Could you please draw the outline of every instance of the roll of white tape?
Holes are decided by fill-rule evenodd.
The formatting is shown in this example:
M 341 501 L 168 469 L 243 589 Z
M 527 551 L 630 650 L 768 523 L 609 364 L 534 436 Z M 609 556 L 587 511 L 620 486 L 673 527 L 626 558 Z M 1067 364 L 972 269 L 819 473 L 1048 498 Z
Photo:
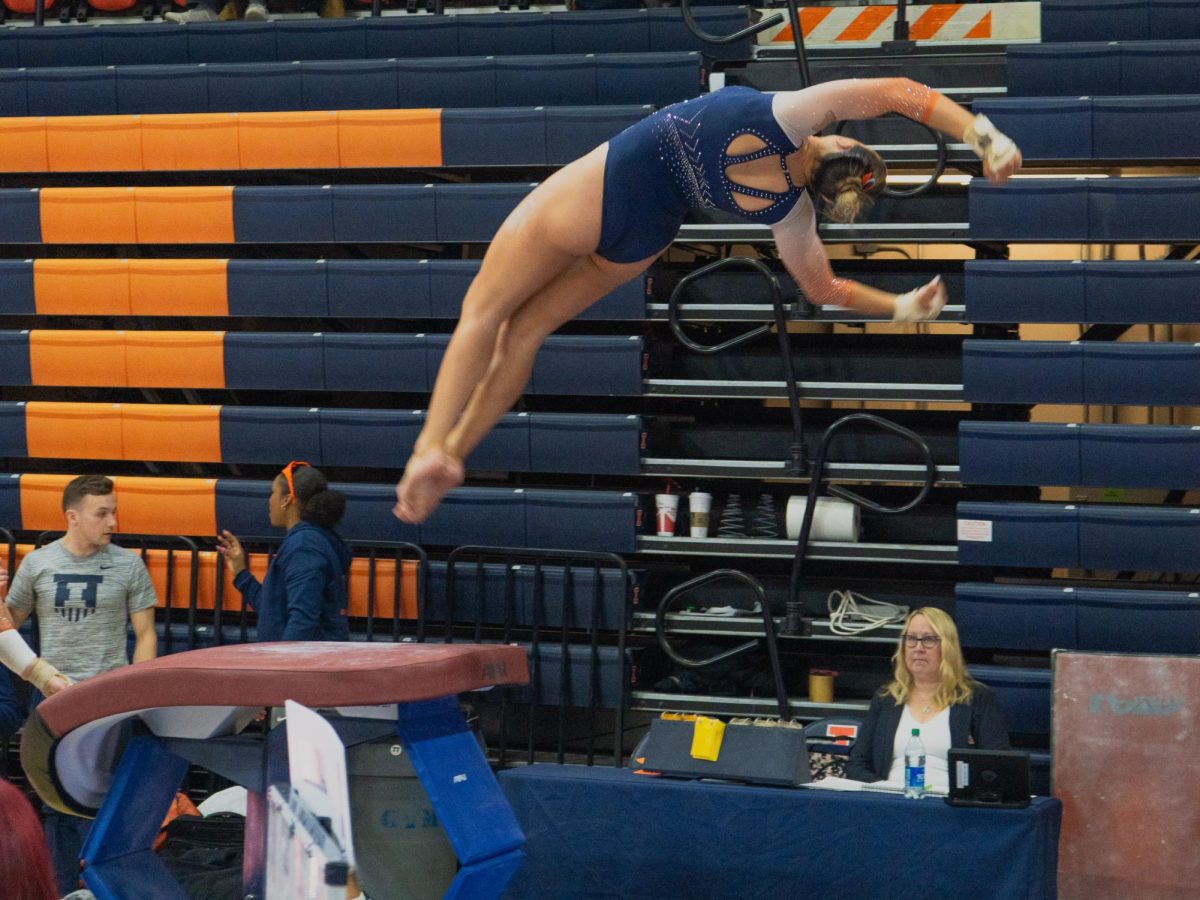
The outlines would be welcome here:
M 860 533 L 860 508 L 853 503 L 835 498 L 820 498 L 817 504 L 809 537 L 810 541 L 843 542 L 858 542 Z M 786 524 L 788 539 L 796 540 L 799 536 L 807 502 L 806 496 L 793 496 L 789 498 L 786 510 Z

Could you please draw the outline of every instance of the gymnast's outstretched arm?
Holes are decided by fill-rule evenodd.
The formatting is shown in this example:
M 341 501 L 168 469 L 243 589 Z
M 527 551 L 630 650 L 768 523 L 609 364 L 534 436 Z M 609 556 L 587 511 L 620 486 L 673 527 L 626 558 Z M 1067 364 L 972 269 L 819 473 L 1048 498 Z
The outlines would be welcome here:
M 66 687 L 70 683 L 56 668 L 38 657 L 20 635 L 4 607 L 0 603 L 0 662 L 36 687 L 39 691 L 48 696 Z M 6 573 L 2 578 L 7 581 Z

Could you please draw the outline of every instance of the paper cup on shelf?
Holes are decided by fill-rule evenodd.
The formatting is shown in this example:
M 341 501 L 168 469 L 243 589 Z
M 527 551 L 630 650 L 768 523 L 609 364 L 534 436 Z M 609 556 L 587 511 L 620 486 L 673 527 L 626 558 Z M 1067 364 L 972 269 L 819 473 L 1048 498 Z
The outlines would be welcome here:
M 701 492 L 692 492 L 688 498 L 689 506 L 690 536 L 694 538 L 705 538 L 709 535 L 712 494 Z
M 857 505 L 835 498 L 820 498 L 817 504 L 809 537 L 810 541 L 841 542 L 857 542 L 860 534 L 860 511 Z M 807 503 L 807 496 L 794 496 L 789 498 L 786 509 L 786 525 L 788 538 L 792 540 L 798 539 Z
M 672 494 L 656 494 L 656 530 L 658 536 L 674 536 L 676 524 L 678 514 L 679 496 Z
M 827 670 L 810 670 L 808 678 L 809 686 L 809 702 L 826 704 L 834 701 L 834 682 L 835 672 Z

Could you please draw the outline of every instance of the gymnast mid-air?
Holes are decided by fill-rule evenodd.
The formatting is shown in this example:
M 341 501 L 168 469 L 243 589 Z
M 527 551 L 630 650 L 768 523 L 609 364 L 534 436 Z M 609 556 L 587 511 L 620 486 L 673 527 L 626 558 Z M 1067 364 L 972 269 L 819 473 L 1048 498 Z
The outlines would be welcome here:
M 466 295 L 461 314 L 437 376 L 426 421 L 397 488 L 396 516 L 414 524 L 429 517 L 446 493 L 464 481 L 464 459 L 518 399 L 530 378 L 535 354 L 548 335 L 621 284 L 641 274 L 672 242 L 690 209 L 716 208 L 771 226 L 781 261 L 811 303 L 836 305 L 903 323 L 933 319 L 947 302 L 945 289 L 938 279 L 897 296 L 833 274 L 817 231 L 817 208 L 833 222 L 850 223 L 883 190 L 887 169 L 879 154 L 852 138 L 818 133 L 835 122 L 899 113 L 971 145 L 991 182 L 1002 183 L 1022 165 L 1019 149 L 983 116 L 975 116 L 935 90 L 905 78 L 837 80 L 797 91 L 769 94 L 745 87 L 729 87 L 661 109 L 550 176 L 522 201 L 499 228 Z

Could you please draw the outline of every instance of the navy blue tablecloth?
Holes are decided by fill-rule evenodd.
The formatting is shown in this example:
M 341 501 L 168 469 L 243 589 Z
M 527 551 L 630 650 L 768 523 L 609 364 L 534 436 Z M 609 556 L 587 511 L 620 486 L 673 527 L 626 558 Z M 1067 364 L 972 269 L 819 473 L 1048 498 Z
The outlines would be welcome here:
M 953 808 L 938 799 L 909 800 L 893 795 L 739 786 L 634 775 L 627 770 L 596 767 L 537 765 L 502 772 L 499 780 L 527 837 L 527 859 L 509 887 L 506 898 L 738 898 L 853 900 L 964 898 L 1047 900 L 1056 896 L 1057 847 L 1062 807 L 1054 798 L 1037 798 L 1024 810 Z

